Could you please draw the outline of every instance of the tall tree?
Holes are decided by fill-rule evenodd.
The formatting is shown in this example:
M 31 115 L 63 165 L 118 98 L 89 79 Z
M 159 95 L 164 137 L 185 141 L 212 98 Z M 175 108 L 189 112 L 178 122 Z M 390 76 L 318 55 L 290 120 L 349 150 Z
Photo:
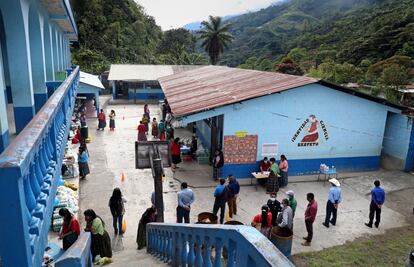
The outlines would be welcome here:
M 209 16 L 209 21 L 203 21 L 202 23 L 203 29 L 199 31 L 200 35 L 200 39 L 202 40 L 202 46 L 208 54 L 210 58 L 210 63 L 215 66 L 218 62 L 219 56 L 224 50 L 228 48 L 228 46 L 234 38 L 228 31 L 229 31 L 231 25 L 227 23 L 224 25 L 221 17 Z

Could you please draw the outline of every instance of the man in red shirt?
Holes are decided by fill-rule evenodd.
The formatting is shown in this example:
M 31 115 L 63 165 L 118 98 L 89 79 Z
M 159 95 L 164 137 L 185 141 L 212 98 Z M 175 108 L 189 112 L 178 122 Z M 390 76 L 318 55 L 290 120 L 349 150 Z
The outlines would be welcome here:
M 307 237 L 303 237 L 304 240 L 307 240 L 301 245 L 306 246 L 310 246 L 311 244 L 312 239 L 313 235 L 313 223 L 315 219 L 317 212 L 317 203 L 314 199 L 314 194 L 312 193 L 308 193 L 307 195 L 307 199 L 309 203 L 305 211 L 305 221 L 306 229 L 308 233 Z
M 261 173 L 270 171 L 270 166 L 271 166 L 270 162 L 269 162 L 267 157 L 263 157 L 265 158 L 261 161 L 260 162 L 260 171 Z

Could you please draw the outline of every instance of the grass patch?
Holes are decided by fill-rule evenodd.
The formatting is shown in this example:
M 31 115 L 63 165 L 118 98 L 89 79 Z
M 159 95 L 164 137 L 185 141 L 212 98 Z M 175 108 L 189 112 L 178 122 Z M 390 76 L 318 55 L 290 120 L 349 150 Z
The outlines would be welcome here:
M 410 227 L 405 227 L 399 229 L 389 230 L 383 235 L 361 238 L 347 244 L 326 249 L 318 252 L 302 253 L 292 256 L 292 260 L 296 266 L 307 266 L 311 267 L 328 266 L 338 267 L 347 266 L 403 266 L 409 253 L 414 247 L 414 228 Z

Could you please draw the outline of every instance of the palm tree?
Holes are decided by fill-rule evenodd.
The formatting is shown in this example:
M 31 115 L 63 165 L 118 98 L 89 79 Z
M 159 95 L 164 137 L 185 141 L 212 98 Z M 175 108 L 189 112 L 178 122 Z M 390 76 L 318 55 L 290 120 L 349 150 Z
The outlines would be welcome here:
M 201 23 L 204 28 L 199 31 L 200 35 L 200 39 L 204 42 L 202 42 L 202 46 L 209 55 L 211 64 L 216 65 L 218 61 L 219 56 L 224 50 L 228 48 L 228 46 L 234 38 L 228 31 L 231 25 L 227 23 L 228 24 L 223 24 L 221 17 L 209 16 L 209 21 L 204 21 Z

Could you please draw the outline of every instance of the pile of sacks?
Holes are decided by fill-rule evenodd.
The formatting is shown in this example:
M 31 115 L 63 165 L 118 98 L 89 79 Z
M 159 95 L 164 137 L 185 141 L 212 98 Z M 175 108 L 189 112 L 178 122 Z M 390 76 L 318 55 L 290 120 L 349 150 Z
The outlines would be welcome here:
M 63 219 L 59 214 L 60 207 L 61 208 L 66 208 L 73 214 L 77 214 L 78 210 L 79 210 L 77 196 L 77 192 L 72 189 L 68 187 L 64 186 L 59 186 L 57 190 L 57 192 L 54 205 L 54 210 L 52 222 L 52 230 L 56 232 L 59 232 L 61 227 L 63 223 Z

